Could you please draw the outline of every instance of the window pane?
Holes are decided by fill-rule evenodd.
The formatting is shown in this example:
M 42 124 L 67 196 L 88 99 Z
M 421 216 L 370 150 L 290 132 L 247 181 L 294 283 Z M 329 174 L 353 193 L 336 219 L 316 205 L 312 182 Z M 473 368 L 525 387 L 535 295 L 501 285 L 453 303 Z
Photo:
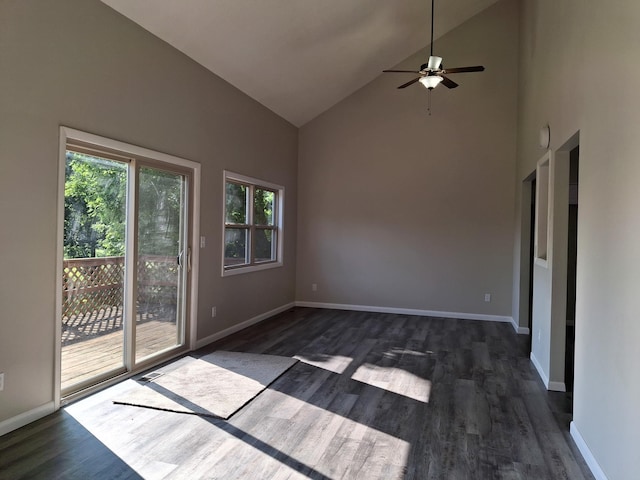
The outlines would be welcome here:
M 79 258 L 108 257 L 123 256 L 125 247 L 125 228 L 127 177 L 127 166 L 123 163 L 67 150 L 66 157 L 65 205 L 64 236 L 64 259 Z
M 125 228 L 127 193 L 127 164 L 68 150 L 66 154 L 64 213 L 64 254 L 62 284 L 61 371 L 61 387 L 65 393 L 77 390 L 82 383 L 123 367 L 124 337 L 123 307 L 124 303 Z
M 180 174 L 164 171 L 150 167 L 141 167 L 139 173 L 139 187 L 137 243 L 137 288 L 135 334 L 135 354 L 136 362 L 181 344 L 185 270 L 180 268 L 178 258 L 185 258 L 184 244 L 185 214 L 185 194 L 186 178 Z
M 225 228 L 225 255 L 224 266 L 229 266 L 240 265 L 248 263 L 247 256 L 247 241 L 248 231 L 247 229 L 233 228 Z
M 180 240 L 183 223 L 182 215 L 183 209 L 184 177 L 180 175 L 147 167 L 141 167 L 139 175 L 139 207 L 138 243 L 139 255 L 162 255 L 176 258 L 182 248 Z
M 230 182 L 226 182 L 226 209 L 225 222 L 233 224 L 247 224 L 247 187 L 241 184 Z
M 275 192 L 259 188 L 255 188 L 254 201 L 254 225 L 274 225 L 274 216 Z
M 275 230 L 267 229 L 256 229 L 255 234 L 255 262 L 261 262 L 272 261 L 276 260 L 273 245 L 274 247 L 274 238 Z

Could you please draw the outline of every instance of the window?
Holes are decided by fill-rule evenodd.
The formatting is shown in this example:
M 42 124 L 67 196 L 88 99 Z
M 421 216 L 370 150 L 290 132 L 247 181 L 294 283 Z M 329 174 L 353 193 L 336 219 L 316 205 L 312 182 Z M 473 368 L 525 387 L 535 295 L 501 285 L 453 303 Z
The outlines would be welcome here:
M 224 206 L 223 276 L 282 266 L 282 218 L 284 194 L 284 187 L 260 180 L 225 171 L 224 176 Z

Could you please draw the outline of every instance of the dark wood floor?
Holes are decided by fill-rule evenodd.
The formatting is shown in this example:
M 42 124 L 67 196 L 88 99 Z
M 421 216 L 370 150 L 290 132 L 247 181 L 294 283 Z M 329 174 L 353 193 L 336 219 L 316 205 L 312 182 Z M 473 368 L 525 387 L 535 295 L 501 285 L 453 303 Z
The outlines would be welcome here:
M 219 349 L 297 356 L 302 360 L 228 421 L 113 404 L 111 400 L 132 386 L 132 379 L 84 399 L 52 415 L 0 438 L 0 479 L 97 479 L 160 478 L 271 479 L 300 478 L 327 479 L 574 479 L 593 478 L 569 436 L 570 400 L 566 394 L 546 392 L 528 359 L 527 337 L 516 335 L 508 324 L 383 314 L 305 309 L 295 309 L 196 352 L 198 356 Z

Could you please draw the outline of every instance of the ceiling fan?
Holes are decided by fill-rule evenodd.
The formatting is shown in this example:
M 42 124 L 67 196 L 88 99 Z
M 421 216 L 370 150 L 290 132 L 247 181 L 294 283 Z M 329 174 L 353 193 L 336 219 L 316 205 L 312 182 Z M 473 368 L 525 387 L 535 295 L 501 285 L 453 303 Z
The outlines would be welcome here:
M 418 74 L 419 76 L 397 87 L 399 89 L 403 89 L 419 81 L 422 84 L 430 91 L 440 83 L 450 89 L 458 87 L 458 84 L 447 77 L 446 75 L 458 73 L 475 72 L 479 72 L 484 71 L 484 66 L 454 67 L 456 68 L 444 68 L 442 64 L 442 58 L 433 55 L 434 17 L 434 0 L 432 0 L 431 11 L 431 39 L 430 43 L 431 49 L 428 63 L 422 65 L 418 71 L 408 70 L 384 70 L 383 73 L 409 73 Z

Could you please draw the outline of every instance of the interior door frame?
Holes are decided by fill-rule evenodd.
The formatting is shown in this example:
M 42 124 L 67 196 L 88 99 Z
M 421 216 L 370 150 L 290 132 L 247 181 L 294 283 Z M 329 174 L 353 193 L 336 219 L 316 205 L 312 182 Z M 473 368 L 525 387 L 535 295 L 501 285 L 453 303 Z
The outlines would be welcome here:
M 56 410 L 67 401 L 84 396 L 129 377 L 151 366 L 194 349 L 196 345 L 199 265 L 200 209 L 200 193 L 201 165 L 193 161 L 67 127 L 61 126 L 59 132 L 58 196 L 57 213 L 56 280 L 63 277 L 63 258 L 62 254 L 64 243 L 64 203 L 66 152 L 68 143 L 84 144 L 109 152 L 115 152 L 140 158 L 144 164 L 146 158 L 190 173 L 188 208 L 189 234 L 187 247 L 190 251 L 190 270 L 186 276 L 189 287 L 187 297 L 187 309 L 185 321 L 185 347 L 164 356 L 155 357 L 150 361 L 143 362 L 121 374 L 62 399 L 61 384 L 62 293 L 62 282 L 55 281 L 55 336 L 53 390 L 54 406 Z M 133 240 L 129 234 L 127 242 Z
M 534 242 L 533 238 L 535 230 L 533 225 L 534 215 L 532 215 L 532 197 L 535 193 L 536 171 L 534 170 L 523 179 L 521 183 L 521 214 L 520 237 L 520 266 L 518 290 L 518 308 L 517 312 L 518 316 L 518 333 L 531 336 L 530 313 L 532 302 L 531 294 L 533 287 L 532 275 L 533 273 L 533 246 Z
M 538 163 L 538 167 L 546 165 L 548 172 L 546 197 L 548 202 L 545 206 L 547 222 L 545 258 L 536 257 L 534 264 L 533 297 L 534 309 L 531 335 L 532 343 L 530 358 L 545 386 L 548 390 L 565 392 L 565 361 L 567 277 L 568 214 L 570 151 L 580 144 L 580 131 L 576 131 L 558 150 L 548 150 Z M 525 200 L 530 193 L 525 189 L 531 185 L 523 182 L 523 203 L 521 211 L 521 236 L 519 297 L 520 303 L 518 308 L 520 325 L 526 316 L 525 307 L 528 307 L 528 291 L 529 283 L 525 276 L 529 271 L 528 263 L 529 241 L 525 234 L 528 233 L 530 214 Z M 536 174 L 537 199 L 536 210 L 539 219 L 542 214 L 540 204 L 540 185 L 542 181 L 538 170 Z M 539 307 L 537 315 L 535 310 L 536 300 Z M 536 348 L 540 357 L 534 354 Z M 538 283 L 537 278 L 543 279 Z

